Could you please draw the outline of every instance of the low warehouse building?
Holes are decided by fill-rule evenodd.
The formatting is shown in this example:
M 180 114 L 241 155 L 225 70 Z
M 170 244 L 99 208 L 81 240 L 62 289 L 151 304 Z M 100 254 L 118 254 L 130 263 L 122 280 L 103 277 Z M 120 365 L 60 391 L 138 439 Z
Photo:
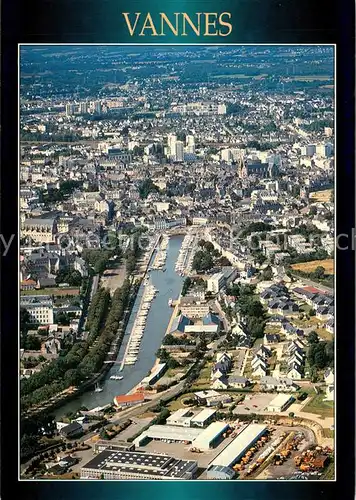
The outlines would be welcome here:
M 276 396 L 269 404 L 267 408 L 268 412 L 282 412 L 286 410 L 291 403 L 295 401 L 295 399 L 289 394 L 283 394 L 281 393 Z
M 216 465 L 211 467 L 211 470 L 209 467 L 208 474 L 208 479 L 225 480 L 229 480 L 234 478 L 236 474 L 234 470 L 232 468 Z
M 196 461 L 181 460 L 167 455 L 152 454 L 134 451 L 122 451 L 104 450 L 88 462 L 81 470 L 80 475 L 81 479 L 95 479 L 124 480 L 134 479 L 161 480 L 185 480 L 194 479 L 198 468 Z
M 173 442 L 182 442 L 187 444 L 191 443 L 201 434 L 202 430 L 200 429 L 181 427 L 165 425 L 153 425 L 134 440 L 134 444 L 139 447 L 143 445 L 149 440 L 155 440 Z
M 213 422 L 193 441 L 192 446 L 198 449 L 206 451 L 216 446 L 221 440 L 223 433 L 227 431 L 229 427 L 229 425 L 223 422 Z
M 119 395 L 115 397 L 114 398 L 114 402 L 115 406 L 119 407 L 127 407 L 142 403 L 144 402 L 145 398 L 143 394 L 139 393 L 132 393 L 134 394 L 123 395 Z
M 112 441 L 106 440 L 99 440 L 94 443 L 93 448 L 93 452 L 95 453 L 99 453 L 105 450 L 124 451 L 133 451 L 135 448 L 134 444 L 125 441 L 111 440 Z
M 166 421 L 168 425 L 172 425 L 186 427 L 190 427 L 191 423 L 191 421 L 194 417 L 194 414 L 191 409 L 187 408 L 181 408 L 183 409 L 179 409 L 169 416 Z
M 250 424 L 225 448 L 223 450 L 209 465 L 207 472 L 207 479 L 231 479 L 235 475 L 232 467 L 243 457 L 245 453 L 259 438 L 265 434 L 267 430 L 267 426 L 259 424 Z
M 150 374 L 142 380 L 142 385 L 146 386 L 147 385 L 154 385 L 164 373 L 167 367 L 166 363 L 159 363 L 161 364 L 157 364 L 157 365 Z
M 194 426 L 200 427 L 204 427 L 210 423 L 213 419 L 216 413 L 216 410 L 207 408 L 201 411 L 191 419 L 191 425 Z

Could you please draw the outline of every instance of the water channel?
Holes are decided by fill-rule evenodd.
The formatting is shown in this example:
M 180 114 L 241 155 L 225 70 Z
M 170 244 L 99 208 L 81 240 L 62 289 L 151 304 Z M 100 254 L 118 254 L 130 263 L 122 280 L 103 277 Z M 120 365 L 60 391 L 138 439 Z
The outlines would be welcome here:
M 171 236 L 167 250 L 167 258 L 165 266 L 166 271 L 160 270 L 153 270 L 149 271 L 150 280 L 158 291 L 158 293 L 152 302 L 140 348 L 138 359 L 134 365 L 126 365 L 120 373 L 120 363 L 123 358 L 132 327 L 139 307 L 144 287 L 140 287 L 126 330 L 123 342 L 119 351 L 116 362 L 107 374 L 105 380 L 101 381 L 102 392 L 88 391 L 74 400 L 67 403 L 53 412 L 56 417 L 62 416 L 83 406 L 89 409 L 105 405 L 113 401 L 114 396 L 127 393 L 137 385 L 149 372 L 155 363 L 156 353 L 160 346 L 172 313 L 172 309 L 168 304 L 169 297 L 175 299 L 179 296 L 184 278 L 175 272 L 175 265 L 184 236 Z M 124 380 L 110 380 L 111 375 L 122 375 Z

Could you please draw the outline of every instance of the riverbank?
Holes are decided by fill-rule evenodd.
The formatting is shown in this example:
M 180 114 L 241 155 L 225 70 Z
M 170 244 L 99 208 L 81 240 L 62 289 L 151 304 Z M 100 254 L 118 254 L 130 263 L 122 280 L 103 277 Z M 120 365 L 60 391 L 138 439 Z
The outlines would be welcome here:
M 179 310 L 179 302 L 180 294 L 178 298 L 175 302 L 175 305 L 169 321 L 163 338 L 162 341 L 166 335 L 168 335 L 171 329 L 173 322 L 177 315 Z M 131 394 L 136 392 L 142 385 L 142 379 L 135 387 L 130 390 L 127 394 Z M 156 358 L 153 366 L 151 370 L 150 369 L 150 373 L 151 375 L 160 362 L 160 359 Z M 160 347 L 164 347 L 163 343 L 162 342 Z
M 55 410 L 76 399 L 94 386 L 102 381 L 111 369 L 111 364 L 104 363 L 99 373 L 95 374 L 91 379 L 86 381 L 78 387 L 66 389 L 61 395 L 54 396 L 53 401 L 49 400 L 46 404 L 23 415 L 25 419 L 46 411 L 46 412 Z M 130 295 L 128 306 L 124 314 L 121 325 L 118 330 L 115 338 L 111 346 L 110 351 L 117 355 L 121 345 L 126 328 L 139 288 L 139 284 L 132 284 L 132 291 Z M 114 351 L 112 351 L 113 347 L 115 344 Z
M 175 265 L 183 238 L 182 236 L 171 236 L 167 251 L 166 271 L 158 270 L 149 271 L 150 279 L 159 292 L 152 303 L 147 319 L 147 323 L 140 347 L 138 359 L 135 365 L 124 367 L 123 371 L 119 373 L 119 369 L 139 306 L 143 291 L 142 284 L 137 294 L 120 348 L 115 361 L 107 367 L 107 371 L 100 380 L 102 392 L 87 391 L 73 398 L 53 413 L 59 418 L 84 406 L 90 409 L 112 403 L 114 397 L 120 394 L 126 394 L 132 392 L 151 371 L 157 362 L 156 353 L 161 346 L 162 340 L 169 329 L 168 325 L 172 319 L 172 309 L 168 304 L 169 298 L 177 299 L 181 291 L 184 279 L 175 272 Z M 123 376 L 122 380 L 109 379 L 113 375 Z

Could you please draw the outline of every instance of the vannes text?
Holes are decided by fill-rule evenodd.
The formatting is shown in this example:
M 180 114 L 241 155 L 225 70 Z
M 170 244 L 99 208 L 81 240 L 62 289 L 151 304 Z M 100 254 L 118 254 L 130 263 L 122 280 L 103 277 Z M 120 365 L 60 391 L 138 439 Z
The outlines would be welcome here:
M 141 12 L 129 13 L 125 12 L 123 15 L 128 29 L 131 36 L 137 35 L 140 36 L 165 36 L 168 34 L 176 36 L 186 36 L 193 33 L 197 36 L 228 36 L 232 33 L 231 13 L 227 12 L 219 13 L 197 13 L 191 17 L 186 13 L 175 13 L 169 16 L 160 12 L 158 16 L 154 16 L 149 13 L 139 13 Z

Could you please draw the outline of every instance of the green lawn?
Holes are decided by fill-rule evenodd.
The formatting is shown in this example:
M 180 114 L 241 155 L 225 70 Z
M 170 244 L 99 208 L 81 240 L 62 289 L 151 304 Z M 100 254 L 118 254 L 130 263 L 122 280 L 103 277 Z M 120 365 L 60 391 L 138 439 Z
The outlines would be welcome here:
M 182 402 L 182 400 L 188 399 L 195 396 L 194 395 L 193 393 L 187 393 L 179 397 L 175 400 L 171 401 L 167 406 L 167 407 L 171 412 L 185 407 Z
M 308 413 L 312 413 L 317 414 L 324 418 L 327 417 L 334 417 L 334 406 L 333 402 L 329 401 L 323 401 L 325 394 L 323 393 L 321 394 L 315 394 L 309 403 L 304 407 L 302 411 Z

